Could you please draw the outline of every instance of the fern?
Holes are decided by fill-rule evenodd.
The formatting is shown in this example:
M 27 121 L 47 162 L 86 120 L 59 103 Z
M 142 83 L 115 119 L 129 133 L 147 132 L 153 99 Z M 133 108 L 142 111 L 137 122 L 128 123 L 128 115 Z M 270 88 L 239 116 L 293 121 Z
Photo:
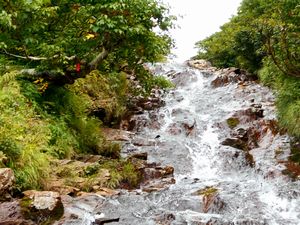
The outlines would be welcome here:
M 0 77 L 0 89 L 1 89 L 5 86 L 10 82 L 14 80 L 15 80 L 15 79 L 18 74 L 18 72 L 16 71 L 12 71 L 8 72 L 4 74 Z

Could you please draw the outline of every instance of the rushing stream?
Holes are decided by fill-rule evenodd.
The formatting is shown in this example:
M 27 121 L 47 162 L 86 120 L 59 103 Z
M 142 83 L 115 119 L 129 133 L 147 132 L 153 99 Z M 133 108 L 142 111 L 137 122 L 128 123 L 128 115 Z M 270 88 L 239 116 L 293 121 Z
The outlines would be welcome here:
M 204 74 L 185 65 L 171 64 L 159 65 L 154 69 L 157 73 L 170 74 L 178 74 L 177 87 L 167 93 L 164 97 L 166 105 L 156 110 L 139 115 L 146 125 L 138 130 L 137 135 L 141 138 L 155 142 L 153 146 L 135 146 L 129 143 L 124 146 L 123 154 L 127 156 L 131 152 L 147 152 L 149 161 L 173 166 L 175 170 L 174 176 L 176 183 L 161 191 L 148 193 L 137 190 L 129 192 L 121 190 L 121 195 L 103 199 L 99 207 L 94 210 L 94 214 L 101 212 L 112 217 L 120 217 L 120 222 L 110 224 L 134 225 L 171 224 L 175 225 L 188 224 L 284 224 L 291 225 L 300 224 L 300 181 L 292 181 L 286 176 L 281 175 L 284 166 L 277 162 L 275 153 L 277 149 L 281 149 L 281 156 L 284 160 L 288 154 L 288 137 L 284 135 L 267 135 L 259 142 L 259 146 L 251 151 L 255 161 L 255 166 L 251 167 L 246 161 L 243 151 L 219 144 L 228 136 L 229 130 L 220 125 L 236 111 L 249 107 L 252 102 L 261 104 L 264 110 L 265 118 L 274 119 L 274 98 L 269 89 L 256 84 L 252 84 L 246 87 L 241 87 L 237 84 L 231 84 L 224 87 L 212 88 L 211 81 L 217 76 Z M 218 192 L 217 198 L 208 210 L 204 210 L 203 196 L 194 193 L 207 187 L 211 187 Z M 169 130 L 181 124 L 187 124 L 194 129 L 191 133 L 177 132 L 171 132 Z M 151 126 L 154 116 L 160 128 Z

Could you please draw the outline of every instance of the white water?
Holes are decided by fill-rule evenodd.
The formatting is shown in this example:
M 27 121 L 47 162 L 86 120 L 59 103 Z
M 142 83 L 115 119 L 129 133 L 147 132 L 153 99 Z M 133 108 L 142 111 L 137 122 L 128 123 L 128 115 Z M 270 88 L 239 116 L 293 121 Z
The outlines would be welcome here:
M 300 224 L 300 181 L 292 181 L 287 177 L 280 174 L 284 167 L 276 162 L 275 151 L 279 148 L 288 154 L 288 137 L 278 135 L 274 137 L 269 134 L 259 143 L 259 147 L 251 151 L 256 162 L 255 167 L 250 167 L 246 162 L 243 151 L 219 144 L 228 135 L 229 129 L 219 126 L 237 110 L 246 109 L 251 105 L 250 100 L 254 99 L 255 103 L 261 103 L 265 111 L 265 117 L 271 119 L 275 117 L 273 102 L 274 98 L 268 89 L 254 84 L 246 87 L 241 87 L 235 84 L 213 89 L 210 84 L 216 75 L 205 76 L 199 72 L 182 65 L 169 64 L 156 67 L 163 73 L 170 74 L 171 69 L 185 78 L 179 83 L 184 83 L 168 93 L 165 97 L 166 105 L 155 112 L 150 112 L 157 115 L 162 128 L 156 129 L 150 127 L 151 122 L 148 117 L 148 126 L 144 127 L 137 135 L 148 140 L 153 140 L 158 134 L 160 137 L 155 146 L 134 147 L 140 152 L 147 152 L 149 156 L 149 161 L 159 162 L 163 165 L 169 165 L 174 166 L 176 183 L 165 190 L 151 193 L 144 193 L 139 190 L 132 192 L 123 191 L 121 195 L 107 199 L 91 214 L 103 212 L 108 217 L 120 217 L 120 223 L 110 223 L 127 225 L 136 224 L 146 225 L 159 224 L 171 224 L 175 225 L 188 224 L 241 224 L 296 225 Z M 208 213 L 204 213 L 203 208 L 202 197 L 193 193 L 206 187 L 218 188 L 219 198 L 226 205 L 222 208 L 211 209 Z M 195 121 L 195 132 L 191 135 L 180 134 L 172 135 L 169 131 L 170 125 Z M 175 219 L 171 219 L 169 223 L 158 223 L 157 218 L 171 213 Z M 73 224 L 88 224 L 84 221 Z M 271 171 L 275 176 L 267 176 Z
M 214 125 L 220 122 L 224 122 L 235 110 L 245 109 L 251 105 L 250 100 L 254 98 L 256 103 L 262 103 L 267 118 L 275 118 L 274 108 L 272 105 L 273 97 L 268 89 L 255 85 L 241 89 L 235 84 L 215 89 L 210 88 L 210 83 L 213 77 L 205 77 L 197 71 L 184 67 L 170 64 L 166 66 L 166 70 L 182 71 L 189 74 L 190 80 L 187 85 L 179 87 L 166 96 L 166 106 L 159 110 L 157 114 L 164 114 L 163 125 L 160 130 L 152 130 L 146 127 L 140 135 L 151 138 L 158 134 L 162 137 L 154 153 L 150 148 L 140 150 L 148 151 L 152 160 L 167 164 L 174 165 L 177 183 L 161 193 L 151 194 L 143 196 L 147 200 L 151 199 L 152 195 L 159 196 L 161 200 L 153 205 L 153 201 L 146 203 L 153 206 L 153 215 L 168 211 L 175 215 L 176 219 L 172 224 L 193 224 L 210 220 L 217 224 L 300 224 L 300 182 L 292 182 L 286 177 L 280 175 L 275 178 L 265 178 L 268 170 L 279 173 L 283 166 L 278 164 L 274 158 L 276 147 L 288 151 L 287 136 L 278 136 L 271 139 L 265 138 L 257 149 L 253 150 L 257 162 L 254 169 L 247 165 L 243 156 L 234 159 L 233 154 L 238 150 L 220 145 L 221 141 L 229 131 L 224 132 Z M 207 186 L 213 186 L 219 190 L 220 198 L 227 204 L 220 212 L 204 214 L 201 208 L 201 200 L 191 194 L 196 191 Z M 197 134 L 191 137 L 180 134 L 175 136 L 168 133 L 168 125 L 184 120 L 187 115 L 196 121 Z M 151 224 L 152 215 L 148 212 L 140 218 L 145 220 L 140 224 Z M 173 110 L 184 109 L 186 115 L 171 114 Z M 124 224 L 130 224 L 127 220 L 131 217 L 124 219 Z M 182 99 L 179 103 L 177 99 Z

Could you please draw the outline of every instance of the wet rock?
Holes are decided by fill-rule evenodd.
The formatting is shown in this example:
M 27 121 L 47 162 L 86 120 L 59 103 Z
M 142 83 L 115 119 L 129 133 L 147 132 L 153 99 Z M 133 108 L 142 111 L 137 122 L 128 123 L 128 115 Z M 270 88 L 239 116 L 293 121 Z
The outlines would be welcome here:
M 170 125 L 169 132 L 172 134 L 179 134 L 183 131 L 188 137 L 191 133 L 192 134 L 196 127 L 196 121 L 194 117 L 192 116 L 190 111 L 184 109 L 178 108 L 177 109 L 173 109 L 172 114 L 172 115 L 175 119 L 176 123 Z
M 204 213 L 218 213 L 222 210 L 223 210 L 225 206 L 225 202 L 221 199 L 217 189 L 213 187 L 207 187 L 199 190 L 193 194 L 202 196 L 202 201 L 203 205 L 202 210 Z
M 129 159 L 130 157 L 130 159 L 134 158 L 142 160 L 145 160 L 146 161 L 148 157 L 148 153 L 146 152 L 142 152 L 144 153 L 137 153 L 130 155 Z
M 300 165 L 297 163 L 293 162 L 289 161 L 291 162 L 285 162 L 285 164 L 284 164 L 286 168 L 286 169 L 281 172 L 285 175 L 288 175 L 290 177 L 294 180 L 299 180 L 300 178 Z
M 226 76 L 218 76 L 216 79 L 211 82 L 211 85 L 215 88 L 227 85 L 229 82 L 229 78 Z
M 239 149 L 243 150 L 247 149 L 245 148 L 247 147 L 245 142 L 238 138 L 227 138 L 222 142 L 220 143 L 223 145 L 228 146 Z
M 163 189 L 169 186 L 170 185 L 175 183 L 175 179 L 173 177 L 174 172 L 174 168 L 171 166 L 162 167 L 158 166 L 155 164 L 147 164 L 149 165 L 142 169 L 142 175 L 143 179 L 141 183 L 141 187 L 143 191 L 148 192 L 158 191 Z
M 211 193 L 213 194 L 205 195 L 203 197 L 203 209 L 202 209 L 204 213 L 218 213 L 224 208 L 225 204 L 223 200 L 220 197 L 218 193 Z
M 159 167 L 149 168 L 145 168 L 143 176 L 144 180 L 148 180 L 155 179 L 165 178 L 169 176 L 169 175 L 173 175 L 174 169 L 174 168 L 170 166 L 165 166 L 167 167 Z
M 107 218 L 99 218 L 101 219 L 97 219 L 91 224 L 96 225 L 101 225 L 115 222 L 119 222 L 119 218 L 115 218 L 111 219 Z
M 13 170 L 9 168 L 0 168 L 0 201 L 10 199 L 10 193 L 12 189 L 15 182 L 15 178 Z
M 243 128 L 239 128 L 235 131 L 237 132 L 233 135 L 236 137 L 241 140 L 245 142 L 248 141 L 248 130 Z
M 90 224 L 98 218 L 104 218 L 103 214 L 98 215 L 99 208 L 104 202 L 105 200 L 106 199 L 98 194 L 92 193 L 87 193 L 80 196 L 78 197 L 62 196 L 62 201 L 64 208 L 64 213 L 62 217 L 58 221 L 54 223 L 55 225 L 76 224 Z
M 162 178 L 164 179 L 157 180 L 153 180 L 150 182 L 146 182 L 146 183 L 142 185 L 142 191 L 150 193 L 153 192 L 161 191 L 161 190 L 165 189 L 171 185 L 176 183 L 175 179 L 173 178 Z
M 175 215 L 171 213 L 166 213 L 168 214 L 163 214 L 156 217 L 155 220 L 157 225 L 171 225 L 174 220 L 176 219 Z
M 29 219 L 36 222 L 40 224 L 43 223 L 52 223 L 60 218 L 63 214 L 64 210 L 60 195 L 60 194 L 56 192 L 44 191 L 38 191 L 31 190 L 23 192 L 24 196 L 21 200 L 20 203 L 22 213 L 26 219 Z
M 0 204 L 0 224 L 3 225 L 32 225 L 37 224 L 33 222 L 33 221 L 25 219 L 21 211 L 21 208 L 19 204 L 19 201 L 15 200 L 17 201 L 7 202 L 5 202 Z
M 218 87 L 225 86 L 231 83 L 237 83 L 240 85 L 246 85 L 244 84 L 248 81 L 254 81 L 258 79 L 257 76 L 250 74 L 238 68 L 233 68 L 235 67 L 231 68 L 228 68 L 219 70 L 216 72 L 218 75 L 216 79 L 212 81 L 211 85 L 216 88 Z
M 146 102 L 142 104 L 142 108 L 146 110 L 152 110 L 156 107 L 155 106 L 152 102 L 148 101 L 149 102 Z
M 120 126 L 122 130 L 123 129 L 129 131 L 133 131 L 137 132 L 141 130 L 145 127 L 148 126 L 149 122 L 148 117 L 146 115 L 142 114 L 141 115 L 137 115 L 133 116 L 130 117 L 125 120 L 123 120 Z
M 146 139 L 146 138 L 137 137 L 132 140 L 132 144 L 136 146 L 153 146 L 155 145 L 155 141 L 153 140 Z
M 189 84 L 189 83 L 194 81 L 195 79 L 192 75 L 191 77 L 191 72 L 189 71 L 182 71 L 184 72 L 179 72 L 174 74 L 171 78 L 171 80 L 174 84 L 177 87 L 181 86 L 185 86 Z
M 149 120 L 150 120 L 148 124 L 148 127 L 151 129 L 155 130 L 159 130 L 161 127 L 161 125 L 159 121 L 161 116 L 164 116 L 162 115 L 158 115 L 157 112 L 153 111 L 149 113 Z
M 178 135 L 182 133 L 182 129 L 180 128 L 178 124 L 174 123 L 173 123 L 169 125 L 167 129 L 168 133 L 174 135 Z

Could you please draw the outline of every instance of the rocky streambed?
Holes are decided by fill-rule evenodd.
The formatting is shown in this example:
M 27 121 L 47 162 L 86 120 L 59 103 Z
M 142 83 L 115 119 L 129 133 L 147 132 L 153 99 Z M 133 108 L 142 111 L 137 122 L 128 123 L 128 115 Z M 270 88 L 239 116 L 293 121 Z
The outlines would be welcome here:
M 53 222 L 57 224 L 120 224 L 124 225 L 141 224 L 179 225 L 184 224 L 300 224 L 300 170 L 298 165 L 289 161 L 290 149 L 290 138 L 277 126 L 274 103 L 274 96 L 269 89 L 258 84 L 254 76 L 235 68 L 218 70 L 204 61 L 191 61 L 187 65 L 171 64 L 159 64 L 151 68 L 155 74 L 165 74 L 177 87 L 166 93 L 160 93 L 162 99 L 157 98 L 157 92 L 153 96 L 133 109 L 133 114 L 121 123 L 122 130 L 106 130 L 110 140 L 122 142 L 122 156 L 130 158 L 139 169 L 144 177 L 139 188 L 128 191 L 124 189 L 116 190 L 103 189 L 94 190 L 94 193 L 83 193 L 74 198 L 70 195 L 40 194 L 32 192 L 24 193 L 27 199 L 41 199 L 35 207 L 52 207 L 61 218 Z M 19 204 L 2 205 L 0 215 L 9 215 L 20 211 Z M 1 223 L 4 224 L 24 224 L 16 214 L 11 216 L 21 223 Z

